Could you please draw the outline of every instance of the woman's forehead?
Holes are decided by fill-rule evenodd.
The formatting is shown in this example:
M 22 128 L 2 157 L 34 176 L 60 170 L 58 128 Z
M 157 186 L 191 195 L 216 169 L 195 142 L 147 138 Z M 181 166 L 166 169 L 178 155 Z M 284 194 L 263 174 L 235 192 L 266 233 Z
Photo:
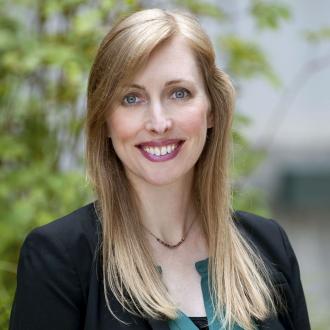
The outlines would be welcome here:
M 168 84 L 174 81 L 188 81 L 196 83 L 200 82 L 202 77 L 193 52 L 188 43 L 181 37 L 175 37 L 162 44 L 152 51 L 145 64 L 128 82 L 133 83 L 137 85 L 144 86 L 153 81 L 161 82 L 163 85 Z

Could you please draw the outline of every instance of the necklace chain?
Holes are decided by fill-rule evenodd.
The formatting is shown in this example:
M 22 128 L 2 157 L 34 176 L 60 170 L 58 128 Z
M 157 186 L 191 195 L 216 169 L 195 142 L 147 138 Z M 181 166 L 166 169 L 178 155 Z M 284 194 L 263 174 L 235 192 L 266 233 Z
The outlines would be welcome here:
M 190 225 L 186 232 L 179 242 L 173 245 L 166 242 L 162 240 L 155 235 L 147 228 L 143 225 L 143 226 L 149 234 L 153 236 L 159 243 L 167 247 L 168 248 L 173 249 L 181 245 L 185 240 L 193 225 L 195 221 L 196 220 L 193 220 Z M 95 201 L 93 204 L 96 215 L 99 220 L 101 219 L 99 215 L 99 213 L 96 207 Z
M 168 248 L 172 249 L 177 247 L 181 245 L 185 240 L 191 228 L 195 221 L 192 221 L 189 227 L 186 232 L 178 243 L 174 244 L 173 245 L 166 242 L 159 238 L 155 235 L 147 228 L 144 226 L 143 226 L 149 234 L 153 236 L 157 241 L 158 242 L 163 245 L 167 247 Z

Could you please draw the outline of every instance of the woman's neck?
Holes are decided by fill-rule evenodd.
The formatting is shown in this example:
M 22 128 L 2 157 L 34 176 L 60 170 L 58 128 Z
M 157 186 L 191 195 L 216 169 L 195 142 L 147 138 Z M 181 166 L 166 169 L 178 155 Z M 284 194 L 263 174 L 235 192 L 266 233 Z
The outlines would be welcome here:
M 133 185 L 141 202 L 141 209 L 143 225 L 156 236 L 166 242 L 170 242 L 174 243 L 179 241 L 184 236 L 192 221 L 194 221 L 196 217 L 196 211 L 193 206 L 192 193 L 192 174 L 182 179 L 170 184 L 161 186 L 157 186 L 142 182 L 134 181 Z

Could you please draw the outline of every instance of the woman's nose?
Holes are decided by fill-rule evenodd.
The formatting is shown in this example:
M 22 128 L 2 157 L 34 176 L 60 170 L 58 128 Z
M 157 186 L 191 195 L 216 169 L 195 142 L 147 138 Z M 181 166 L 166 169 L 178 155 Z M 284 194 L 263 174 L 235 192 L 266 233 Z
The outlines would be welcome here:
M 148 118 L 145 125 L 146 130 L 150 131 L 151 132 L 159 134 L 163 134 L 173 127 L 173 120 L 169 117 L 165 109 L 159 104 L 157 105 L 151 105 L 149 110 L 148 113 Z

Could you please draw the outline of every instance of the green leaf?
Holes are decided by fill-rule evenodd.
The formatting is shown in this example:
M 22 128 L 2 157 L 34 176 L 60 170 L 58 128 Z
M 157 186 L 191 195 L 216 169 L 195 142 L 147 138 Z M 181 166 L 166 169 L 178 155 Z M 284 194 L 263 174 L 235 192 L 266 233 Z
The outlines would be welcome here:
M 260 29 L 278 29 L 282 21 L 288 21 L 291 17 L 291 12 L 287 5 L 282 4 L 277 1 L 268 1 L 252 0 L 250 10 L 252 16 L 255 18 L 257 25 Z
M 253 78 L 257 76 L 261 76 L 267 79 L 272 84 L 279 87 L 280 81 L 268 61 L 266 56 L 259 46 L 254 42 L 244 40 L 234 35 L 228 35 L 219 39 L 220 47 L 227 55 L 227 66 L 230 74 L 247 79 Z
M 72 22 L 73 26 L 73 28 L 78 35 L 82 35 L 88 33 L 89 33 L 94 30 L 96 26 L 100 26 L 102 16 L 102 12 L 101 11 L 97 9 L 92 10 L 88 10 L 80 11 L 77 16 L 74 17 Z
M 10 162 L 19 159 L 23 159 L 23 158 L 28 156 L 27 150 L 23 145 L 19 144 L 17 140 L 12 136 L 2 136 L 0 139 L 1 161 L 4 162 Z
M 330 40 L 330 26 L 325 26 L 315 31 L 306 31 L 304 32 L 304 36 L 307 41 L 311 43 L 318 43 Z
M 224 10 L 217 5 L 205 1 L 193 0 L 178 0 L 174 2 L 176 2 L 177 6 L 185 8 L 186 10 L 189 9 L 189 11 L 196 15 L 205 16 L 211 17 L 218 20 L 224 20 L 228 18 L 227 15 Z

